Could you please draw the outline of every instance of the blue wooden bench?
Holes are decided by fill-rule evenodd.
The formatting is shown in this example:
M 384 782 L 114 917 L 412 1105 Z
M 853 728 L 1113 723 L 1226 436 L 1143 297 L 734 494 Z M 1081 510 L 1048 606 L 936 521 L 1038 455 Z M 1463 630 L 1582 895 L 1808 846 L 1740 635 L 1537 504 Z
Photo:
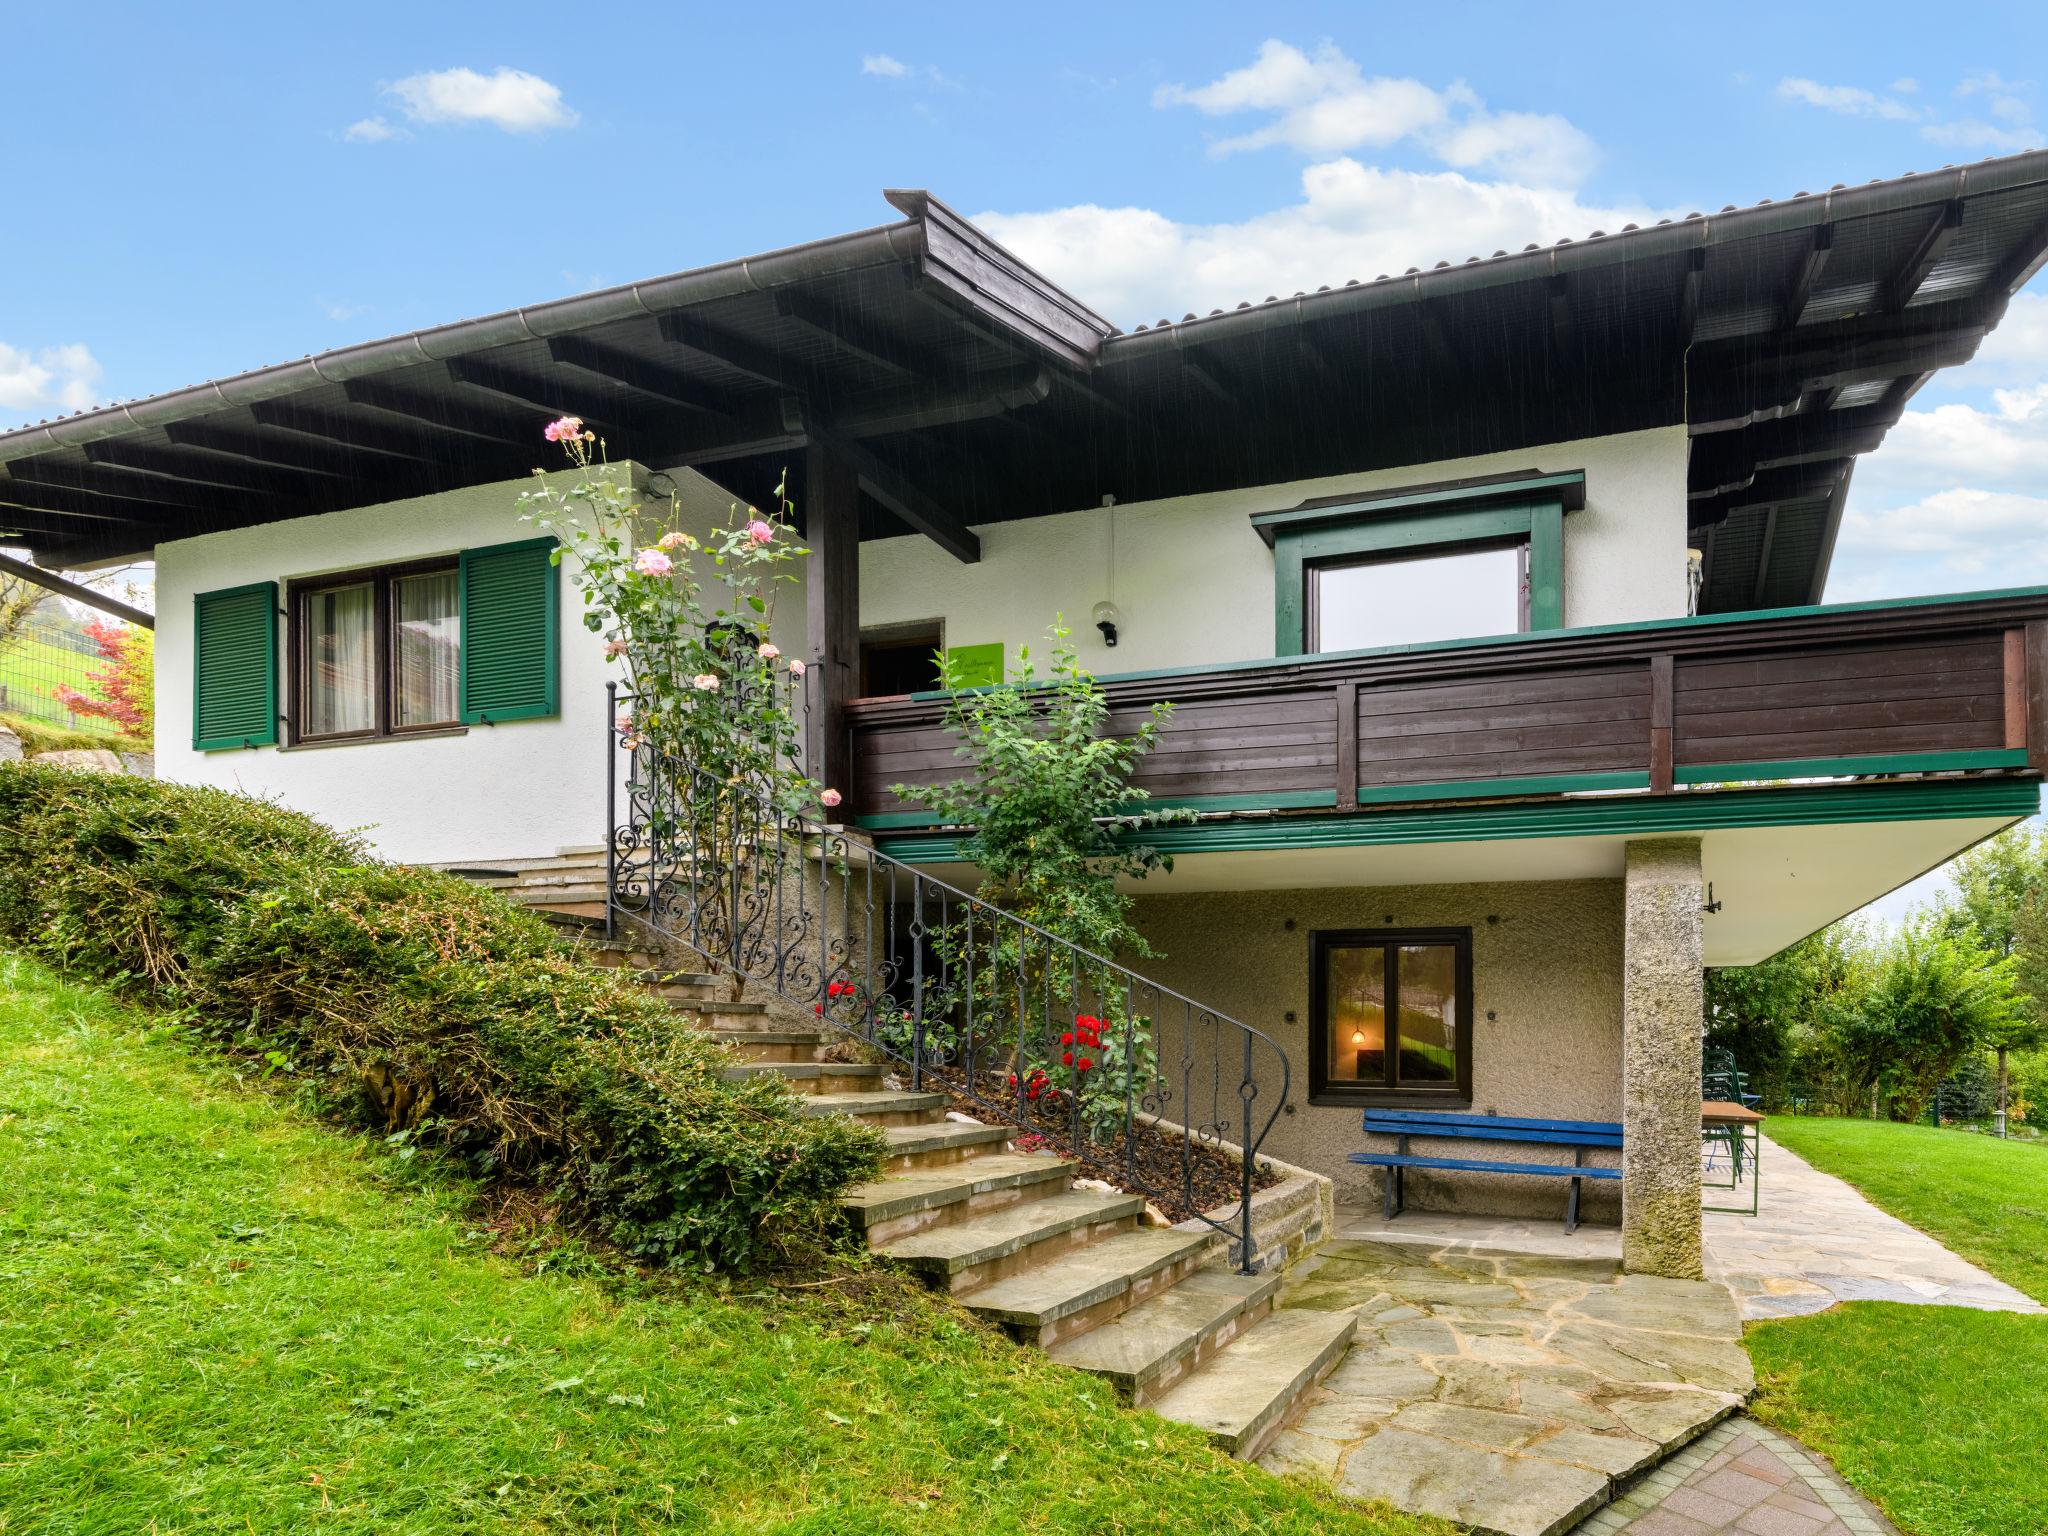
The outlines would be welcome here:
M 1576 1230 L 1582 1180 L 1620 1181 L 1620 1168 L 1586 1166 L 1583 1153 L 1594 1148 L 1620 1149 L 1623 1129 L 1619 1123 L 1536 1119 L 1392 1109 L 1366 1109 L 1363 1118 L 1364 1132 L 1397 1138 L 1397 1150 L 1391 1153 L 1363 1152 L 1350 1154 L 1350 1162 L 1388 1169 L 1384 1212 L 1389 1221 L 1402 1209 L 1406 1168 L 1497 1173 L 1570 1179 L 1570 1188 L 1565 1223 L 1567 1232 Z M 1419 1136 L 1472 1141 L 1496 1141 L 1559 1146 L 1573 1148 L 1573 1164 L 1538 1163 L 1470 1157 L 1410 1155 L 1409 1141 Z

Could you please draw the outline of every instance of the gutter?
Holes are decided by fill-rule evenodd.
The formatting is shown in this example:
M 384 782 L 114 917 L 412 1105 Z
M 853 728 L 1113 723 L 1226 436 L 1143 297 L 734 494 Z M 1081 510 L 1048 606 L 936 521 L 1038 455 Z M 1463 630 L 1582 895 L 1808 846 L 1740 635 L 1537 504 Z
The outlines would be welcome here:
M 284 396 L 324 383 L 333 384 L 529 340 L 543 339 L 622 319 L 659 314 L 682 307 L 862 269 L 914 261 L 923 248 L 923 224 L 908 220 L 769 253 L 345 347 L 179 390 L 0 433 L 0 464 Z
M 1965 166 L 1888 180 L 1708 215 L 1691 213 L 1682 220 L 1574 241 L 1567 238 L 1550 247 L 1489 258 L 1471 257 L 1457 266 L 1441 261 L 1433 268 L 1319 291 L 1112 336 L 1104 344 L 1100 356 L 1105 366 L 1141 361 L 1159 355 L 1340 315 L 1453 296 L 1715 247 L 1735 242 L 2048 182 L 2048 150 L 2037 150 Z

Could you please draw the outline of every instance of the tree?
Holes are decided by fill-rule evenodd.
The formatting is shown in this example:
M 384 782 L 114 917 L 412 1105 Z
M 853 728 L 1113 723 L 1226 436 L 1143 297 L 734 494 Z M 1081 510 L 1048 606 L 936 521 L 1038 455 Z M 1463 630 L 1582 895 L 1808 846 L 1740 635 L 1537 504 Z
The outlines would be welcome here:
M 1957 938 L 1969 931 L 1995 957 L 2013 956 L 2025 947 L 2031 954 L 2017 965 L 2015 984 L 2026 1003 L 2006 1024 L 1991 1031 L 1984 1043 L 1996 1053 L 1997 1110 L 2000 1133 L 2004 1132 L 2010 1097 L 2009 1053 L 2037 1047 L 2048 1040 L 2048 919 L 2038 910 L 2048 895 L 2048 832 L 2023 822 L 1957 857 L 1952 867 L 1953 893 L 1944 893 L 1938 902 L 1934 921 Z M 2031 945 L 2021 936 L 2031 928 Z
M 48 589 L 11 574 L 0 573 L 0 650 L 4 648 L 22 632 L 33 615 L 51 595 Z
M 1822 1009 L 1849 985 L 1854 969 L 1852 953 L 1860 937 L 1855 929 L 1837 926 L 1806 938 L 1755 966 L 1709 969 L 1704 980 L 1708 1046 L 1729 1050 L 1757 1093 L 1773 1108 L 1790 1099 L 1801 1051 L 1816 1030 Z
M 93 640 L 105 665 L 86 674 L 101 696 L 97 698 L 61 684 L 53 692 L 72 713 L 105 719 L 117 726 L 125 736 L 146 742 L 153 738 L 154 690 L 153 631 L 94 617 L 86 623 L 86 633 Z
M 1971 1051 L 1981 1049 L 2016 1020 L 2024 1008 L 2014 985 L 2015 961 L 2009 956 L 1994 956 L 1979 943 L 1973 930 L 1949 931 L 1936 921 L 1907 924 L 1883 954 L 1860 1005 L 1833 1021 L 1845 1062 L 1856 1070 L 1859 1081 L 1888 1100 L 1894 1119 L 1919 1119 L 1939 1085 Z

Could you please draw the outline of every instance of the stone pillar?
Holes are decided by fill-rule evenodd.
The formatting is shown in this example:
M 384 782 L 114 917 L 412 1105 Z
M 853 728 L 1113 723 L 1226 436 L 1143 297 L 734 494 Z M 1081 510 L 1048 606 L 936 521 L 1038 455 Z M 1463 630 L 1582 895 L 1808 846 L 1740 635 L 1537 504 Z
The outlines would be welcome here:
M 1626 847 L 1623 1030 L 1623 1262 L 1627 1271 L 1694 1279 L 1702 1276 L 1700 1137 L 1703 1005 L 1701 840 L 1690 837 L 1630 842 Z

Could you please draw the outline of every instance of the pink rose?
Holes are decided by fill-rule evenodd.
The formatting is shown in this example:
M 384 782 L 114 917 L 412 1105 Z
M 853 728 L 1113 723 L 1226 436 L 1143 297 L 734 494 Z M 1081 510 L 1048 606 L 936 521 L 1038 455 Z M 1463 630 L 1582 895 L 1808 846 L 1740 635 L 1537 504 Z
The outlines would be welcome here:
M 764 659 L 771 661 L 780 657 L 781 653 L 779 647 L 770 642 L 763 642 L 759 648 L 759 655 Z
M 771 524 L 763 519 L 756 518 L 748 523 L 746 531 L 749 538 L 755 545 L 765 545 L 771 542 L 774 536 L 774 530 Z
M 583 433 L 583 420 L 579 417 L 566 415 L 546 425 L 544 432 L 545 439 L 550 442 L 574 441 L 580 439 Z
M 630 733 L 633 727 L 634 717 L 630 712 L 621 712 L 616 718 L 617 729 L 622 733 Z
M 671 531 L 662 535 L 658 542 L 658 547 L 664 550 L 670 550 L 685 546 L 689 541 L 689 535 L 680 531 Z
M 673 568 L 670 558 L 658 548 L 648 548 L 641 551 L 635 561 L 634 569 L 641 574 L 658 577 L 669 575 Z
M 789 664 L 789 670 L 792 677 L 799 678 L 804 677 L 806 670 L 806 665 L 801 659 L 794 659 Z
M 697 674 L 693 679 L 693 685 L 697 690 L 706 692 L 715 691 L 720 687 L 720 680 L 715 674 Z
M 828 808 L 837 808 L 842 802 L 842 796 L 838 790 L 831 788 L 827 788 L 822 791 L 820 798 L 823 805 Z
M 606 642 L 604 648 L 604 654 L 609 659 L 625 655 L 628 650 L 628 642 L 623 639 L 613 639 Z

